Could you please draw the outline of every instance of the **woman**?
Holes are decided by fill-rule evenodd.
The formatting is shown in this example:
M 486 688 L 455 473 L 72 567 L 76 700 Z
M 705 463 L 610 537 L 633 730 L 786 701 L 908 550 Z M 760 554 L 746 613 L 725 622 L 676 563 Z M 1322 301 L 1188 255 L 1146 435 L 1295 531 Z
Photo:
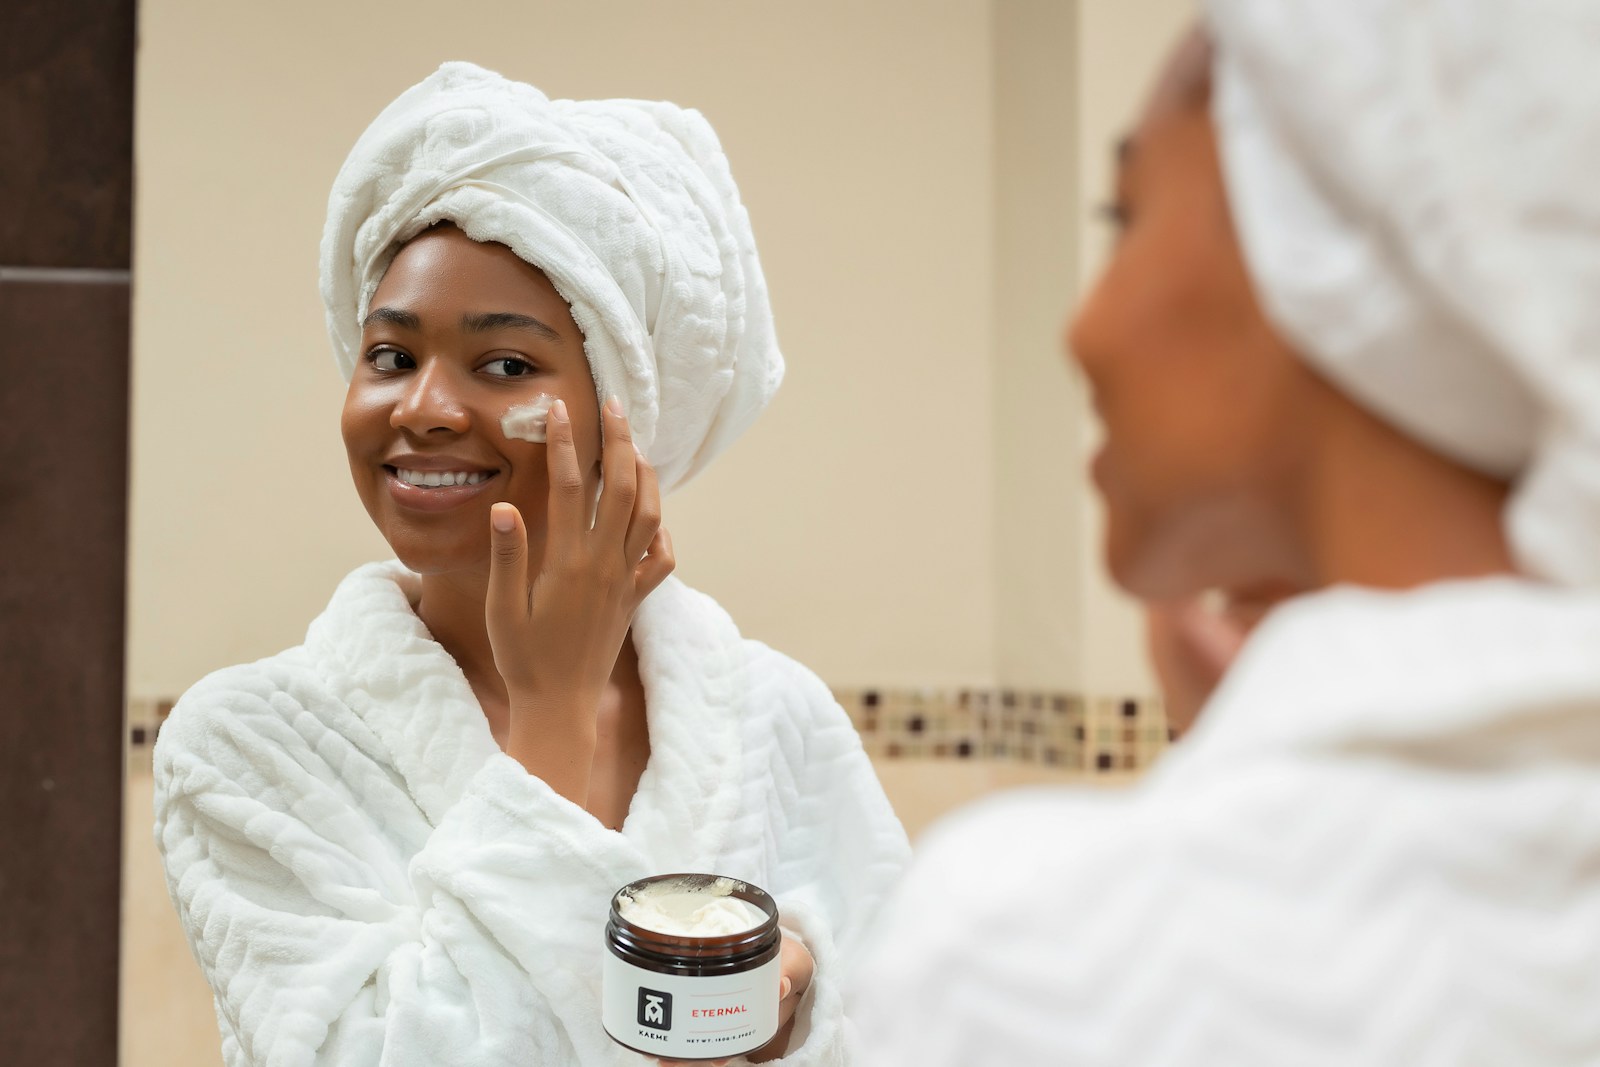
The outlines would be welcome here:
M 1214 589 L 1242 610 L 1267 609 L 1186 737 L 1136 789 L 1117 796 L 1049 792 L 995 801 L 948 824 L 926 845 L 887 915 L 882 942 L 862 971 L 859 1016 L 876 1064 L 1272 1065 L 1591 1064 L 1600 1056 L 1600 505 L 1600 72 L 1600 19 L 1591 3 L 1415 4 L 1389 0 L 1210 0 L 1205 28 L 1176 55 L 1118 162 L 1118 247 L 1069 338 L 1108 433 L 1093 474 L 1109 510 L 1109 567 L 1124 589 L 1150 601 L 1180 601 Z M 1166 664 L 1194 668 L 1231 654 L 1228 627 L 1174 627 L 1156 626 Z
M 174 901 L 214 994 L 227 1064 L 623 1064 L 642 1060 L 609 1040 L 598 1019 L 602 929 L 612 893 L 635 878 L 678 870 L 732 874 L 772 891 L 784 916 L 782 1030 L 754 1060 L 843 1064 L 851 1044 L 837 984 L 908 848 L 846 717 L 810 672 L 740 634 L 712 600 L 677 583 L 658 498 L 701 468 L 749 424 L 776 388 L 783 371 L 748 221 L 712 130 L 699 115 L 662 103 L 557 101 L 468 64 L 451 64 L 400 96 L 360 138 L 335 183 L 324 240 L 322 286 L 335 353 L 349 384 L 341 425 L 357 492 L 399 560 L 355 570 L 297 648 L 206 677 L 177 704 L 156 748 L 156 831 Z M 503 417 L 542 398 L 549 408 L 543 433 Z

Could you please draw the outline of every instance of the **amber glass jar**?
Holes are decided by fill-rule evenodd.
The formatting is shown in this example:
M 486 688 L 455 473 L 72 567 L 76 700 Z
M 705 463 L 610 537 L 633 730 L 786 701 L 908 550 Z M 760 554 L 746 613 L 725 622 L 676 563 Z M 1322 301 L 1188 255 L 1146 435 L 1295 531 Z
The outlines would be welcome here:
M 722 1059 L 754 1051 L 768 1043 L 778 1031 L 780 939 L 777 903 L 762 889 L 741 881 L 708 874 L 667 874 L 634 881 L 614 894 L 605 933 L 606 949 L 603 964 L 602 1019 L 607 1033 L 622 1046 L 647 1055 L 680 1060 Z M 706 898 L 729 896 L 753 906 L 765 917 L 753 927 L 737 932 L 703 936 L 650 929 L 624 918 L 625 904 L 644 895 L 672 895 L 680 893 Z

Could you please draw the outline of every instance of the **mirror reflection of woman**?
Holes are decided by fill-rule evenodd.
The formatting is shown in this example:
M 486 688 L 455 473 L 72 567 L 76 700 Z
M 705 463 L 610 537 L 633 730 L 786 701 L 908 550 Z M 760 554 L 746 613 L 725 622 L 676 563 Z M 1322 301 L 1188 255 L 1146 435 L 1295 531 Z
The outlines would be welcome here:
M 1178 720 L 1195 726 L 1136 787 L 1115 795 L 1056 789 L 990 803 L 930 834 L 886 917 L 881 947 L 863 967 L 859 1019 L 880 1067 L 1221 1067 L 1600 1064 L 1600 389 L 1600 8 L 1581 0 L 1500 0 L 1427 4 L 1388 0 L 1207 0 L 1205 23 L 1174 55 L 1118 159 L 1114 254 L 1071 326 L 1070 343 L 1107 434 L 1092 477 L 1106 504 L 1108 568 L 1125 590 L 1154 603 L 1153 648 Z M 1193 601 L 1213 594 L 1226 610 L 1205 614 Z
M 628 1064 L 643 1059 L 613 1043 L 598 1022 L 602 929 L 612 892 L 638 877 L 683 870 L 735 875 L 773 892 L 784 919 L 779 1035 L 752 1060 L 842 1064 L 851 1043 L 838 984 L 908 848 L 846 716 L 811 672 L 740 633 L 714 602 L 677 581 L 660 496 L 698 471 L 749 426 L 783 374 L 749 222 L 713 133 L 701 116 L 662 103 L 557 101 L 468 64 L 448 64 L 386 109 L 353 149 L 333 189 L 323 249 L 323 290 L 336 356 L 349 382 L 341 425 L 356 491 L 398 559 L 352 572 L 298 647 L 203 679 L 176 706 L 155 749 L 157 835 L 173 898 L 214 997 L 227 1064 Z M 509 409 L 548 405 L 542 440 L 502 421 Z

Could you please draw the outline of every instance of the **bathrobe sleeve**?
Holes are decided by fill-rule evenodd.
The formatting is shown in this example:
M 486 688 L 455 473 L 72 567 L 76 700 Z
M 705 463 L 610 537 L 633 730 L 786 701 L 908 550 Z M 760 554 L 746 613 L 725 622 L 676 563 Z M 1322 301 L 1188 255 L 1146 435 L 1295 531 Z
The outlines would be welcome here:
M 771 717 L 751 722 L 750 745 L 768 744 L 770 755 L 755 783 L 745 810 L 766 812 L 772 828 L 771 890 L 778 900 L 786 931 L 804 943 L 816 961 L 815 978 L 799 1008 L 789 1051 L 780 1062 L 797 1067 L 817 1067 L 855 1063 L 855 1030 L 845 1013 L 843 991 L 868 933 L 910 856 L 909 842 L 882 789 L 852 723 L 822 681 L 799 664 L 763 648 L 756 667 L 764 685 L 771 685 L 774 698 L 753 700 L 751 705 L 771 708 Z
M 578 1051 L 578 1062 L 614 1062 L 616 1053 L 599 1026 L 594 975 L 607 899 L 615 887 L 637 876 L 637 863 L 618 836 L 594 832 L 593 820 L 506 757 L 494 755 L 473 777 L 437 827 L 430 826 L 353 712 L 325 694 L 259 664 L 214 674 L 184 697 L 162 730 L 155 756 L 157 833 L 172 897 L 214 996 L 229 1067 L 312 1065 L 519 1065 L 560 1062 Z

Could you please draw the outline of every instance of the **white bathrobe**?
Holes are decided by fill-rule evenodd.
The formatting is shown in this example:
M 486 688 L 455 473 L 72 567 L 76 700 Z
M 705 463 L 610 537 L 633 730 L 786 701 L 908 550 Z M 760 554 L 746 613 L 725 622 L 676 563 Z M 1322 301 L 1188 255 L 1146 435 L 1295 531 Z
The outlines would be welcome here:
M 199 682 L 176 706 L 155 747 L 156 833 L 173 899 L 214 995 L 227 1065 L 607 1066 L 645 1062 L 609 1040 L 597 1016 L 603 929 L 611 895 L 631 879 L 672 871 L 709 871 L 749 880 L 777 896 L 785 927 L 803 941 L 817 962 L 785 1064 L 848 1063 L 854 1037 L 841 1012 L 840 982 L 909 849 L 850 723 L 822 683 L 802 666 L 741 635 L 715 602 L 670 579 L 640 608 L 633 630 L 646 697 L 652 753 L 622 829 L 613 833 L 499 751 L 460 668 L 430 636 L 412 608 L 418 580 L 395 562 L 361 567 L 344 581 L 302 645 L 253 664 L 224 669 Z
M 1258 629 L 1194 731 L 1137 788 L 1115 794 L 1047 790 L 994 799 L 926 837 L 903 890 L 886 910 L 881 948 L 862 966 L 855 1010 L 873 1067 L 1430 1067 L 1575 1067 L 1600 1063 L 1600 595 L 1504 579 L 1443 584 L 1400 595 L 1338 588 L 1285 605 Z

